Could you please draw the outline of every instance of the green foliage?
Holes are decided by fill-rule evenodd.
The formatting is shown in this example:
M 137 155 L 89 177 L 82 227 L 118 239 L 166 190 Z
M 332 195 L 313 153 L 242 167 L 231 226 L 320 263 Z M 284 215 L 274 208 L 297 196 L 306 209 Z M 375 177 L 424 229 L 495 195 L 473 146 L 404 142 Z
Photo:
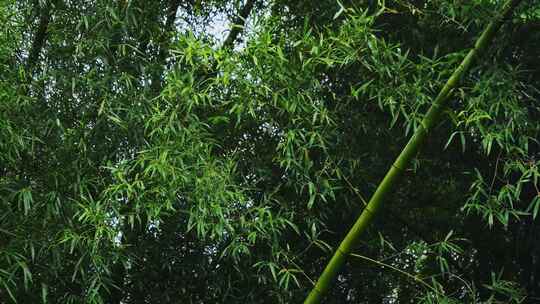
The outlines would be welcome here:
M 0 2 L 0 179 L 0 303 L 238 303 L 288 303 L 301 301 L 338 243 L 407 138 L 417 127 L 432 99 L 499 2 L 387 1 L 384 8 L 376 1 L 256 1 L 238 42 L 231 48 L 221 47 L 220 29 L 237 15 L 245 1 L 4 1 Z M 392 196 L 390 205 L 356 250 L 360 255 L 404 271 L 431 286 L 365 259 L 351 259 L 327 303 L 403 303 L 506 302 L 532 301 L 539 296 L 535 283 L 538 264 L 532 258 L 539 250 L 533 234 L 538 224 L 538 134 L 539 128 L 537 47 L 537 3 L 521 8 L 506 33 L 490 50 L 493 60 L 478 66 L 451 97 L 454 114 L 438 126 L 413 171 L 407 171 L 408 180 Z

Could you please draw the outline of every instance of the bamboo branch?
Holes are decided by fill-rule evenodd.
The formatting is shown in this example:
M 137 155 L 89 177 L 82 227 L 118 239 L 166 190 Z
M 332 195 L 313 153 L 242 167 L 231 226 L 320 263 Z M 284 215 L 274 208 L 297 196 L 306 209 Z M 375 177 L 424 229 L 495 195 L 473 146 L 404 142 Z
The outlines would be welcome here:
M 168 8 L 167 13 L 166 25 L 165 26 L 167 30 L 167 31 L 171 31 L 174 25 L 174 23 L 176 19 L 176 14 L 179 7 L 182 1 L 180 0 L 172 0 Z
M 221 50 L 229 50 L 233 48 L 235 42 L 238 37 L 242 32 L 244 28 L 245 22 L 252 10 L 255 2 L 255 0 L 248 0 L 237 15 L 235 19 L 233 20 L 229 34 L 226 38 L 221 46 Z M 212 65 L 207 74 L 203 77 L 203 81 L 212 78 L 216 77 L 218 74 L 218 63 L 215 61 L 213 61 Z
M 363 255 L 359 254 L 350 253 L 350 257 L 351 256 L 363 259 L 385 268 L 395 271 L 419 283 L 424 287 L 429 290 L 437 294 L 441 294 L 439 293 L 441 292 L 434 287 L 430 285 L 422 279 L 419 277 L 402 270 L 389 264 L 373 259 Z
M 236 40 L 240 34 L 241 34 L 246 21 L 253 8 L 255 1 L 253 0 L 247 0 L 246 4 L 242 8 L 240 12 L 233 21 L 229 34 L 224 41 L 222 45 L 222 49 L 230 49 L 233 47 Z
M 453 73 L 441 90 L 423 119 L 421 124 L 395 161 L 378 187 L 367 205 L 351 229 L 341 243 L 303 304 L 320 303 L 324 295 L 329 289 L 332 283 L 345 262 L 346 257 L 350 255 L 360 236 L 371 222 L 382 203 L 395 189 L 396 185 L 405 169 L 418 152 L 428 135 L 440 118 L 447 101 L 453 90 L 478 56 L 485 51 L 488 44 L 494 38 L 495 34 L 502 25 L 510 16 L 521 0 L 509 0 L 502 13 L 493 19 L 486 28 L 467 55 Z

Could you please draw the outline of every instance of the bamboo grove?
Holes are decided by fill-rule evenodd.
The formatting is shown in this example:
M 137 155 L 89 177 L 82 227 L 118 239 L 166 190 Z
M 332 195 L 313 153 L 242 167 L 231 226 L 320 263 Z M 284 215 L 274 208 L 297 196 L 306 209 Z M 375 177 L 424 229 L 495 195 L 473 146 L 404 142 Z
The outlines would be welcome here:
M 540 299 L 540 181 L 540 1 L 352 0 L 294 1 L 274 0 L 202 1 L 158 0 L 4 0 L 0 2 L 0 303 L 302 303 L 538 303 Z

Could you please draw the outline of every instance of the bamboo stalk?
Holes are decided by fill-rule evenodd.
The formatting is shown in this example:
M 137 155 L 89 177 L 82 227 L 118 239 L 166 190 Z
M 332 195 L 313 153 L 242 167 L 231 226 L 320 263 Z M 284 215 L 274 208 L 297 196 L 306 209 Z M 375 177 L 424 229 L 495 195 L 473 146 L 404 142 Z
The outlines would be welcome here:
M 423 119 L 420 125 L 398 157 L 392 165 L 359 217 L 339 246 L 303 304 L 311 304 L 320 303 L 324 295 L 329 289 L 332 283 L 345 262 L 346 258 L 354 247 L 359 237 L 370 223 L 386 197 L 393 191 L 403 172 L 417 153 L 433 127 L 439 120 L 451 92 L 458 84 L 460 80 L 470 67 L 473 62 L 486 48 L 502 25 L 511 15 L 513 11 L 522 0 L 509 0 L 503 9 L 502 13 L 491 21 L 461 63 L 453 73 L 439 93 Z
M 26 76 L 29 82 L 30 81 L 34 72 L 34 69 L 38 62 L 40 54 L 47 40 L 49 24 L 51 19 L 51 4 L 49 0 L 42 6 L 36 2 L 37 10 L 40 15 L 39 22 L 38 26 L 35 33 L 29 53 L 26 64 Z

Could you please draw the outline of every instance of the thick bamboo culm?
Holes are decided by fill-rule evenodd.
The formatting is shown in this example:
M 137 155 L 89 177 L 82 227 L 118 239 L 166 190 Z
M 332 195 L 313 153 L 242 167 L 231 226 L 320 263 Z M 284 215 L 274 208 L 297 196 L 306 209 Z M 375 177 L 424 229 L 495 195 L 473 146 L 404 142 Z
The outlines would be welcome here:
M 439 120 L 448 99 L 452 91 L 458 84 L 460 80 L 470 67 L 476 57 L 483 53 L 501 26 L 511 15 L 513 11 L 522 0 L 510 0 L 504 7 L 502 12 L 491 21 L 461 63 L 453 73 L 439 93 L 423 119 L 420 125 L 398 157 L 392 165 L 359 217 L 339 246 L 303 304 L 311 304 L 320 303 L 324 295 L 328 290 L 345 262 L 346 258 L 351 252 L 360 236 L 372 220 L 383 201 L 394 189 L 402 173 L 408 166 L 417 153 L 433 127 Z

